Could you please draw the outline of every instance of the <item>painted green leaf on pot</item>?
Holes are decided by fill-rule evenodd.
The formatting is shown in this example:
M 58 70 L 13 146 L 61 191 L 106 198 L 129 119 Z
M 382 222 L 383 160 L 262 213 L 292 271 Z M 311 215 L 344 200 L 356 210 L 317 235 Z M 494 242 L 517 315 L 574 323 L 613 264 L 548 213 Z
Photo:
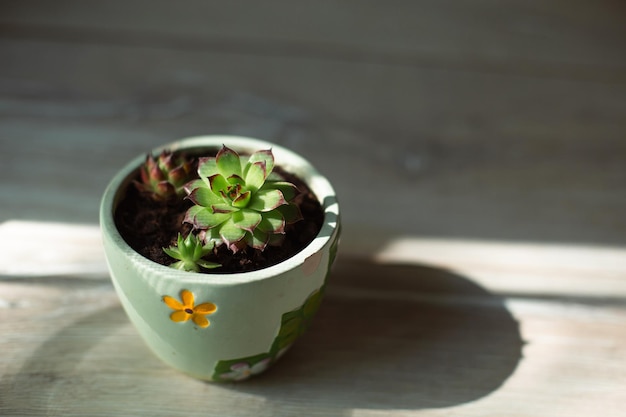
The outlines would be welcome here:
M 302 308 L 302 315 L 306 322 L 305 324 L 308 328 L 313 317 L 317 312 L 320 306 L 322 299 L 322 295 L 323 297 L 322 291 L 315 291 L 307 300 L 307 301 Z
M 281 318 L 281 326 L 277 335 L 268 353 L 263 353 L 248 357 L 218 361 L 213 374 L 213 380 L 222 382 L 231 381 L 239 381 L 244 380 L 265 370 L 277 359 L 282 356 L 301 334 L 304 333 L 309 326 L 313 317 L 317 311 L 321 302 L 324 286 L 311 294 L 300 308 L 283 314 Z
M 253 356 L 231 360 L 219 361 L 215 368 L 213 376 L 213 380 L 222 382 L 233 381 L 241 381 L 247 379 L 252 376 L 260 373 L 266 370 L 274 359 L 267 353 L 264 353 Z
M 303 318 L 299 311 L 294 313 L 286 313 L 283 317 L 281 327 L 279 333 L 272 346 L 272 351 L 278 351 L 287 347 L 294 343 L 303 330 Z
M 283 314 L 281 322 L 281 327 L 277 336 L 271 348 L 271 352 L 275 354 L 291 345 L 294 341 L 308 329 L 315 314 L 318 310 L 322 299 L 324 286 L 310 295 L 305 302 L 299 309 Z

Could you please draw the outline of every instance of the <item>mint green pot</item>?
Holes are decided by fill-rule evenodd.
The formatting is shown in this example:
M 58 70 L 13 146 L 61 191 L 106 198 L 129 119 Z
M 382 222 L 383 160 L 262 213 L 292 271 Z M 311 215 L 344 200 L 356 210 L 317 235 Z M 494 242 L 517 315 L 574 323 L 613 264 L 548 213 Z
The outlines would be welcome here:
M 122 305 L 131 321 L 147 344 L 161 360 L 184 373 L 200 379 L 216 381 L 238 381 L 260 373 L 270 367 L 308 327 L 321 301 L 327 276 L 337 250 L 340 229 L 339 208 L 334 190 L 329 181 L 304 159 L 291 151 L 275 144 L 256 139 L 233 136 L 200 136 L 180 140 L 153 150 L 155 155 L 163 149 L 177 150 L 184 149 L 217 151 L 223 144 L 239 152 L 248 153 L 263 149 L 272 149 L 277 164 L 304 180 L 322 204 L 325 214 L 323 226 L 316 238 L 303 250 L 280 264 L 252 272 L 231 274 L 205 274 L 179 271 L 156 263 L 135 252 L 124 240 L 114 224 L 113 214 L 124 191 L 129 185 L 131 176 L 145 160 L 145 155 L 138 156 L 115 175 L 105 191 L 100 207 L 100 220 L 106 257 L 113 283 Z M 186 321 L 173 321 L 178 310 L 187 311 Z

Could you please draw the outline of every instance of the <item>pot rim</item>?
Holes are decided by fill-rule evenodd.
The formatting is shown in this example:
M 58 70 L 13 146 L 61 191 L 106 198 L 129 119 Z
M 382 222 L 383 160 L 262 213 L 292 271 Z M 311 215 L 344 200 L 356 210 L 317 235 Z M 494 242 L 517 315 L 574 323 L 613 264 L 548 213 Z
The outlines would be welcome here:
M 296 153 L 275 143 L 250 137 L 226 135 L 203 135 L 184 138 L 152 149 L 152 154 L 157 154 L 166 148 L 173 151 L 188 149 L 219 148 L 224 144 L 238 151 L 252 151 L 271 148 L 275 156 L 276 164 L 296 174 L 309 186 L 320 202 L 324 213 L 324 219 L 321 229 L 313 240 L 299 252 L 280 263 L 261 269 L 247 272 L 231 273 L 195 273 L 179 270 L 162 265 L 143 256 L 128 245 L 116 227 L 113 214 L 121 196 L 119 192 L 130 184 L 130 177 L 145 160 L 145 153 L 134 158 L 116 173 L 104 191 L 100 207 L 100 225 L 104 238 L 109 238 L 117 248 L 128 258 L 162 277 L 188 283 L 204 283 L 213 285 L 226 286 L 258 281 L 282 274 L 299 266 L 310 256 L 320 251 L 336 233 L 339 225 L 339 208 L 335 192 L 329 181 L 316 170 L 309 161 Z

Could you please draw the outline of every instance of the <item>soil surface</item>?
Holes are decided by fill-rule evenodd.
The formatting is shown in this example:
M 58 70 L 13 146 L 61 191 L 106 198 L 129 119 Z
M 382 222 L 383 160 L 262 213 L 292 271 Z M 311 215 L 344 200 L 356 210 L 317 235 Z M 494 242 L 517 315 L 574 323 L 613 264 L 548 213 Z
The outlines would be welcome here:
M 187 209 L 194 204 L 187 199 L 170 202 L 155 201 L 148 195 L 140 192 L 131 184 L 127 187 L 126 194 L 117 207 L 115 214 L 116 225 L 121 235 L 132 248 L 145 257 L 163 265 L 169 265 L 176 261 L 163 252 L 163 248 L 176 244 L 178 232 L 185 236 L 192 231 L 192 225 L 183 222 Z M 208 273 L 233 273 L 257 270 L 276 264 L 289 258 L 303 249 L 315 238 L 322 226 L 324 214 L 321 205 L 304 182 L 297 177 L 286 172 L 277 166 L 273 170 L 295 185 L 300 191 L 294 202 L 299 205 L 303 219 L 292 224 L 288 224 L 285 229 L 285 238 L 280 247 L 269 246 L 262 251 L 248 247 L 233 254 L 224 244 L 217 247 L 205 259 L 222 264 L 219 268 L 201 271 Z

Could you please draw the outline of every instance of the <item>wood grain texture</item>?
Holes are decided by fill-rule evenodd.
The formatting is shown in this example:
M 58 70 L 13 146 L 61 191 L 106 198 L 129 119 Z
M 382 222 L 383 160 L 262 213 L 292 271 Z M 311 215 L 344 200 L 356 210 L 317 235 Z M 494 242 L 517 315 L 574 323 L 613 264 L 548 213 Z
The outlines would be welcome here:
M 383 6 L 377 1 L 320 2 L 301 4 L 280 0 L 274 0 L 261 4 L 248 3 L 226 4 L 213 1 L 151 2 L 148 7 L 140 1 L 108 2 L 95 5 L 73 0 L 55 1 L 3 1 L 3 15 L 0 19 L 9 35 L 37 38 L 44 34 L 71 42 L 99 41 L 105 43 L 161 46 L 177 49 L 219 50 L 223 52 L 253 55 L 274 55 L 305 56 L 323 59 L 372 62 L 377 60 L 388 64 L 440 66 L 462 69 L 488 70 L 563 76 L 559 71 L 564 69 L 572 74 L 594 76 L 611 73 L 623 82 L 626 62 L 622 49 L 625 32 L 621 18 L 625 10 L 620 2 L 608 0 L 593 2 L 583 0 L 546 2 L 509 0 L 505 3 L 489 1 L 392 1 Z
M 363 259 L 342 257 L 334 271 L 325 301 L 311 331 L 266 375 L 239 385 L 216 385 L 195 381 L 170 370 L 148 351 L 124 315 L 108 281 L 65 279 L 1 282 L 4 307 L 1 312 L 3 362 L 0 403 L 3 415 L 169 415 L 182 413 L 188 415 L 338 415 L 472 415 L 557 416 L 586 415 L 602 403 L 604 416 L 620 416 L 624 363 L 626 306 L 623 297 L 616 306 L 576 301 L 502 297 L 477 284 L 472 277 L 421 264 L 373 263 Z
M 371 213 L 389 209 L 394 215 L 378 217 L 378 226 L 399 232 L 433 235 L 620 244 L 624 243 L 625 216 L 605 216 L 626 208 L 625 130 L 626 89 L 620 85 L 473 74 L 448 74 L 438 71 L 351 64 L 272 57 L 221 56 L 197 52 L 8 41 L 0 45 L 11 64 L 0 69 L 10 90 L 6 95 L 0 145 L 3 153 L 15 148 L 15 156 L 2 165 L 3 193 L 23 192 L 27 206 L 8 199 L 4 218 L 95 222 L 99 197 L 112 173 L 129 159 L 149 148 L 186 135 L 224 132 L 265 137 L 303 153 L 337 185 L 347 217 L 359 225 L 370 222 Z M 384 188 L 396 203 L 390 207 L 367 190 Z M 69 193 L 61 197 L 54 188 L 73 175 L 81 179 L 68 183 Z M 30 168 L 31 155 L 50 155 L 37 171 Z M 73 158 L 68 150 L 89 150 L 84 163 Z M 39 87 L 50 92 L 32 98 L 27 89 Z M 11 180 L 18 177 L 26 183 L 17 190 Z M 353 172 L 363 176 L 356 183 Z M 368 204 L 371 211 L 359 210 Z
M 626 34 L 624 2 L 609 0 L 404 1 L 290 2 L 137 1 L 5 0 L 0 5 L 0 352 L 0 416 L 135 416 L 487 416 L 542 417 L 623 416 L 626 381 Z M 269 139 L 303 154 L 331 179 L 340 197 L 344 228 L 341 251 L 322 308 L 309 333 L 265 376 L 237 385 L 208 384 L 187 378 L 166 367 L 148 351 L 122 310 L 108 278 L 97 227 L 98 200 L 111 177 L 127 161 L 153 147 L 188 135 L 224 133 L 248 135 Z

